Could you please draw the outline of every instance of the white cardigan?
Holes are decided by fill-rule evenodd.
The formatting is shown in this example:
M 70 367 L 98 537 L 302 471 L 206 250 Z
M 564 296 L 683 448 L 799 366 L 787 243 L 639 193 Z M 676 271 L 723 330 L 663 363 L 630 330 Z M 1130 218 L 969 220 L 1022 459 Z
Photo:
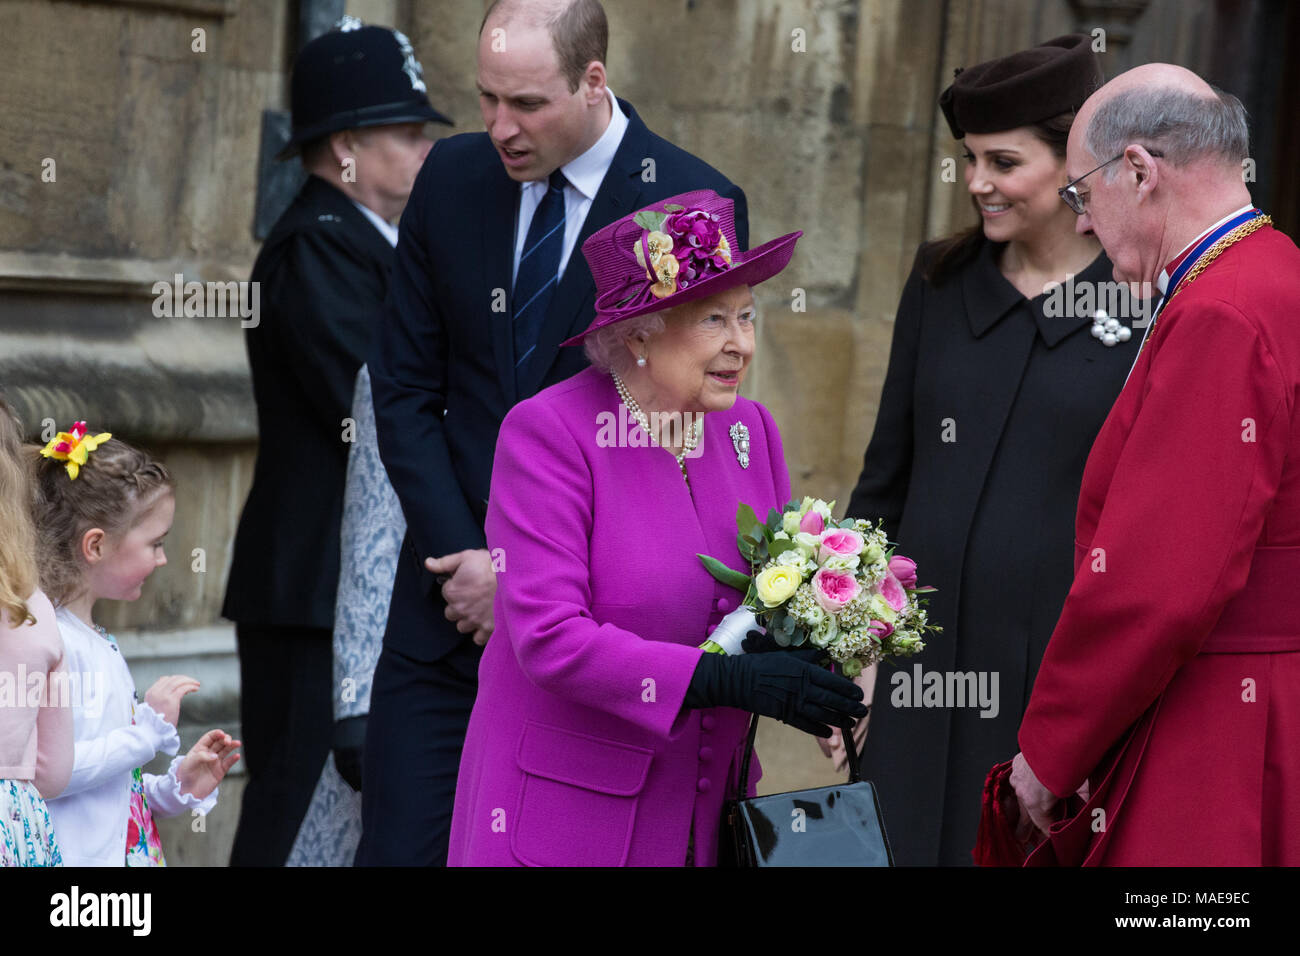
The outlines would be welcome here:
M 66 664 L 74 683 L 73 699 L 75 756 L 71 779 L 59 797 L 47 803 L 65 865 L 124 867 L 133 770 L 149 762 L 159 751 L 175 755 L 181 746 L 177 730 L 145 702 L 135 703 L 135 685 L 122 654 L 102 635 L 61 606 L 55 615 L 64 643 Z M 189 794 L 182 794 L 175 773 L 183 757 L 176 756 L 165 775 L 143 774 L 144 791 L 153 817 L 171 817 L 189 808 L 205 814 L 216 804 L 217 790 L 201 801 Z

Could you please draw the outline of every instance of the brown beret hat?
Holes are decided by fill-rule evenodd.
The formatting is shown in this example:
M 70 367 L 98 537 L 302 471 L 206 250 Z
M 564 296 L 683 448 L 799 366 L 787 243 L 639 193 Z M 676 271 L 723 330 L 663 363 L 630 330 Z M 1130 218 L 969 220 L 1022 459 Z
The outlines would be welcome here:
M 953 82 L 941 95 L 939 102 L 954 137 L 963 138 L 966 133 L 992 133 L 1029 125 L 1078 108 L 1103 82 L 1098 58 L 1091 48 L 1091 38 L 1084 34 L 1070 34 L 1053 39 L 1035 47 L 957 71 Z

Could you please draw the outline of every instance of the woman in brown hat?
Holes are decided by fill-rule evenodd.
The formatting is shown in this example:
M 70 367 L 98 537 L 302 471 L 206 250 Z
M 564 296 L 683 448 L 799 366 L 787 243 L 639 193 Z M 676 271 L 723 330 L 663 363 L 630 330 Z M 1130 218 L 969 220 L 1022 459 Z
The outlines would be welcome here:
M 982 783 L 991 766 L 1016 750 L 1016 732 L 1037 669 L 1072 579 L 1073 513 L 1087 453 L 1132 364 L 1139 338 L 1123 313 L 1137 304 L 1111 280 L 1111 267 L 1094 236 L 1075 234 L 1076 216 L 1057 194 L 1067 183 L 1064 148 L 1075 111 L 1102 80 L 1088 36 L 1074 35 L 960 71 L 939 101 L 953 133 L 965 145 L 965 183 L 981 222 L 964 233 L 921 246 L 897 312 L 890 362 L 873 435 L 846 514 L 883 517 L 891 538 L 924 569 L 939 592 L 931 597 L 931 618 L 946 630 L 921 656 L 899 667 L 880 667 L 863 764 L 879 788 L 899 863 L 915 865 L 970 865 L 978 824 Z

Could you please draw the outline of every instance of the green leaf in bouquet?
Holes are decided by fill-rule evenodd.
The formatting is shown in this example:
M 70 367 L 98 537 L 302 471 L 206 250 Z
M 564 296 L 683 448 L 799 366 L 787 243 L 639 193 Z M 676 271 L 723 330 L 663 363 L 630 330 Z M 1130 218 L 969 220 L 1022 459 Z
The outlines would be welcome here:
M 785 539 L 779 539 L 771 542 L 768 546 L 768 550 L 770 557 L 775 558 L 788 551 L 793 550 L 797 547 L 793 541 Z
M 737 547 L 743 557 L 750 561 L 751 565 L 756 561 L 756 546 L 743 535 L 737 535 Z
M 761 534 L 761 525 L 752 507 L 743 502 L 738 505 L 736 520 L 739 533 L 750 537 L 754 537 Z
M 697 554 L 704 566 L 715 579 L 724 584 L 747 594 L 751 585 L 750 577 L 726 565 L 717 559 L 703 554 Z
M 768 531 L 774 534 L 782 529 L 783 521 L 782 514 L 774 508 L 770 508 L 765 525 Z
M 663 205 L 663 210 L 668 213 L 682 212 L 686 208 L 679 204 L 671 203 L 667 203 Z

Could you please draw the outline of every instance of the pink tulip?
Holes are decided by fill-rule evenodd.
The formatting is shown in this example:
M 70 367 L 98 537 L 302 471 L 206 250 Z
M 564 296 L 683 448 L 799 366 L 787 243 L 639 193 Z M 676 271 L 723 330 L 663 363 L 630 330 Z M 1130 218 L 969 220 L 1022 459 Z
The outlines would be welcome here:
M 911 559 L 896 555 L 889 560 L 889 569 L 904 588 L 915 589 L 917 585 L 916 564 Z
M 811 510 L 803 516 L 800 522 L 800 531 L 816 535 L 821 534 L 824 529 L 824 521 L 820 513 Z

